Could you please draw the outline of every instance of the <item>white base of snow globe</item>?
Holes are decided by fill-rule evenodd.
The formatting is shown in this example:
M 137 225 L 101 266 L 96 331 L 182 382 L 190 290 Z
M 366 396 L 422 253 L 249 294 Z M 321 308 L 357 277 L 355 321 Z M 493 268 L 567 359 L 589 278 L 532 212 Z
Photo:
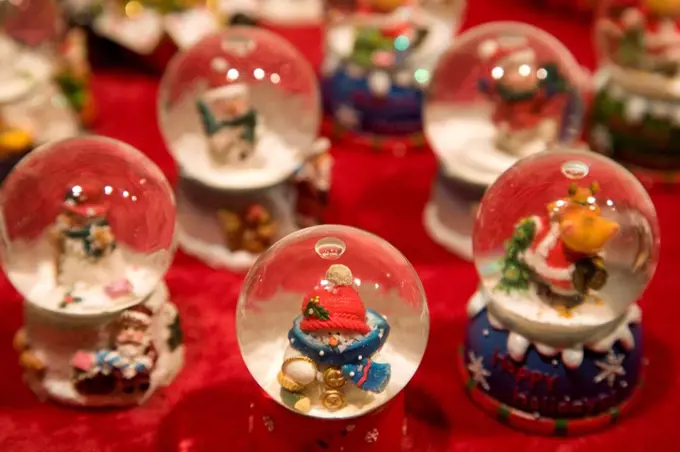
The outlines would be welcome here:
M 437 243 L 458 256 L 468 261 L 472 261 L 473 257 L 472 240 L 472 236 L 462 234 L 442 224 L 439 219 L 438 208 L 434 203 L 430 202 L 425 207 L 423 218 L 425 229 L 429 236 Z
M 472 183 L 489 185 L 495 182 L 496 178 L 522 158 L 547 149 L 546 141 L 538 139 L 529 141 L 511 154 L 500 149 L 495 145 L 497 129 L 491 120 L 492 105 L 457 107 L 446 105 L 433 105 L 425 110 L 426 133 L 445 173 L 449 175 Z
M 214 189 L 181 174 L 177 190 L 178 243 L 182 250 L 214 268 L 224 268 L 239 272 L 247 271 L 260 254 L 251 252 L 244 249 L 231 249 L 227 237 L 227 233 L 220 219 L 220 212 L 226 211 L 241 215 L 248 206 L 259 205 L 267 210 L 276 224 L 271 243 L 298 229 L 295 212 L 296 202 L 296 193 L 294 185 L 287 181 L 266 188 L 255 190 L 240 190 Z
M 135 309 L 104 313 L 85 317 L 52 313 L 25 301 L 25 325 L 15 339 L 15 346 L 21 354 L 25 383 L 42 399 L 50 399 L 68 405 L 90 407 L 122 407 L 143 403 L 158 389 L 171 383 L 183 366 L 184 352 L 177 308 L 169 300 L 166 284 L 162 283 L 138 306 L 144 306 L 152 312 L 148 335 L 150 346 L 145 353 L 146 357 L 156 355 L 146 375 L 137 374 L 126 379 L 114 371 L 106 375 L 92 371 L 93 379 L 85 380 L 73 364 L 78 352 L 90 354 L 116 353 L 116 327 L 125 313 Z M 89 389 L 83 390 L 87 385 L 84 380 L 91 382 Z

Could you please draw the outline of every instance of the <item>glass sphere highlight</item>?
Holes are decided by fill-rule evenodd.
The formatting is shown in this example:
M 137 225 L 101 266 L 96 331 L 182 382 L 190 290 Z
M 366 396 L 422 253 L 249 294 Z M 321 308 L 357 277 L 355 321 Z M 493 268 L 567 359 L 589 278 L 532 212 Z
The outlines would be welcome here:
M 9 279 L 27 301 L 44 309 L 66 314 L 83 315 L 116 312 L 141 301 L 154 290 L 170 265 L 175 249 L 175 205 L 172 190 L 159 168 L 141 153 L 127 144 L 108 138 L 92 136 L 51 143 L 35 149 L 15 167 L 4 182 L 0 191 L 0 232 L 3 268 Z
M 503 174 L 485 194 L 476 221 L 473 239 L 475 263 L 484 288 L 489 296 L 489 312 L 515 325 L 520 333 L 540 343 L 563 345 L 570 340 L 594 334 L 605 334 L 640 297 L 654 273 L 659 255 L 659 229 L 654 206 L 645 190 L 633 175 L 615 162 L 592 152 L 555 150 L 524 159 Z
M 315 73 L 306 59 L 291 44 L 272 32 L 251 27 L 235 26 L 209 36 L 174 57 L 162 79 L 159 94 L 159 118 L 161 130 L 168 147 L 185 176 L 220 189 L 245 189 L 272 186 L 287 179 L 303 164 L 303 160 L 317 136 L 321 118 L 321 107 L 319 89 Z M 216 141 L 230 139 L 227 135 L 241 129 L 252 132 L 248 142 L 256 144 L 248 165 L 238 164 L 219 168 L 211 162 L 209 151 Z
M 417 274 L 406 258 L 386 241 L 369 233 L 346 226 L 318 226 L 299 231 L 282 239 L 261 256 L 247 275 L 237 306 L 237 334 L 241 353 L 250 372 L 259 385 L 277 402 L 303 414 L 320 418 L 352 418 L 376 409 L 390 400 L 404 388 L 418 368 L 426 347 L 429 331 L 429 316 L 425 294 Z M 325 376 L 334 372 L 344 384 L 335 385 L 309 383 L 317 380 L 316 370 Z M 304 381 L 304 370 L 294 366 L 309 365 L 305 361 L 313 362 L 314 366 L 309 380 Z M 362 380 L 362 368 L 367 373 Z
M 475 184 L 490 184 L 519 158 L 544 150 L 552 143 L 572 141 L 580 132 L 583 109 L 582 93 L 588 82 L 587 75 L 566 47 L 550 34 L 531 25 L 514 22 L 492 22 L 477 26 L 461 34 L 441 58 L 432 76 L 424 108 L 425 133 L 444 170 L 447 174 Z

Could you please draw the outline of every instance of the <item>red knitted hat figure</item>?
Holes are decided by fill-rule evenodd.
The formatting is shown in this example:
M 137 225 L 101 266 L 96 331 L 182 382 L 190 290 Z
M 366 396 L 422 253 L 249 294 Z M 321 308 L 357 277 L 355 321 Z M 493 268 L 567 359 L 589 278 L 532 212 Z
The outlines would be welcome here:
M 366 321 L 366 311 L 362 300 L 353 285 L 353 277 L 349 268 L 343 265 L 336 264 L 331 266 L 328 270 L 325 277 L 329 285 L 328 289 L 316 291 L 309 295 L 304 301 L 302 306 L 303 312 L 303 319 L 300 324 L 301 331 L 308 333 L 328 329 L 361 334 L 366 334 L 371 330 Z
M 87 218 L 99 217 L 105 215 L 109 209 L 109 204 L 104 198 L 105 193 L 102 187 L 95 185 L 88 185 L 82 184 L 70 187 L 66 192 L 63 204 L 63 209 L 72 214 Z

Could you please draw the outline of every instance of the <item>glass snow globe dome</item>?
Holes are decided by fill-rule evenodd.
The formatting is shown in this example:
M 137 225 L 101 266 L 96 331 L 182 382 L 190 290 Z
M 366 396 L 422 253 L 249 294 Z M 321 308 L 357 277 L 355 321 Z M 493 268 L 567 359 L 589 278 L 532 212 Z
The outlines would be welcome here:
M 551 143 L 572 141 L 579 134 L 584 110 L 582 95 L 588 83 L 588 75 L 565 46 L 549 33 L 527 24 L 515 22 L 490 22 L 470 29 L 458 36 L 452 46 L 442 56 L 433 73 L 423 111 L 425 135 L 438 158 L 444 174 L 478 185 L 487 185 L 519 159 L 546 149 Z
M 317 418 L 350 418 L 360 416 L 381 406 L 398 394 L 408 383 L 418 368 L 426 347 L 429 333 L 429 316 L 426 298 L 420 279 L 407 259 L 391 245 L 375 235 L 348 226 L 324 225 L 298 231 L 280 240 L 259 258 L 246 277 L 237 306 L 237 334 L 241 353 L 252 376 L 271 398 L 294 411 Z M 305 375 L 305 365 L 311 373 Z
M 564 148 L 537 154 L 522 160 L 498 178 L 485 194 L 476 220 L 473 237 L 474 260 L 487 296 L 489 313 L 529 339 L 551 346 L 607 337 L 632 305 L 639 299 L 654 273 L 659 258 L 659 230 L 655 208 L 646 191 L 634 176 L 614 161 L 593 152 L 572 150 Z
M 27 301 L 45 310 L 72 315 L 96 315 L 119 311 L 140 302 L 154 291 L 170 264 L 175 250 L 175 204 L 172 190 L 159 168 L 134 147 L 109 138 L 90 136 L 46 144 L 32 151 L 11 172 L 0 189 L 0 233 L 3 269 L 11 282 Z
M 274 185 L 287 179 L 300 168 L 318 133 L 321 117 L 321 104 L 318 84 L 314 70 L 303 55 L 284 39 L 267 30 L 244 26 L 235 26 L 206 37 L 192 47 L 175 55 L 162 78 L 159 94 L 159 114 L 160 128 L 169 149 L 184 176 L 218 189 L 251 189 Z M 218 165 L 213 158 L 220 153 Z

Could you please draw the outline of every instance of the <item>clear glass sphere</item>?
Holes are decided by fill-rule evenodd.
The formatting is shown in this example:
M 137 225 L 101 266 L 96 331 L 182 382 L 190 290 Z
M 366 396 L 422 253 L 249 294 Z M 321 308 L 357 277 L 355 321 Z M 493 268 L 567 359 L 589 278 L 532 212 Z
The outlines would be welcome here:
M 655 208 L 647 193 L 635 177 L 621 166 L 605 157 L 586 151 L 556 150 L 537 154 L 521 161 L 501 176 L 485 194 L 476 220 L 473 238 L 474 258 L 484 289 L 490 298 L 489 311 L 511 322 L 525 335 L 547 343 L 584 339 L 584 335 L 608 333 L 607 327 L 615 324 L 640 297 L 654 273 L 659 255 L 659 230 Z
M 187 177 L 202 181 L 211 186 L 227 189 L 257 188 L 278 183 L 288 178 L 299 168 L 317 136 L 321 118 L 320 94 L 315 72 L 307 60 L 289 42 L 267 30 L 242 26 L 235 26 L 209 36 L 174 57 L 163 76 L 159 93 L 159 114 L 160 128 L 170 151 Z M 210 148 L 235 129 L 232 125 L 252 129 L 255 146 L 253 160 L 259 164 L 215 166 L 210 158 Z
M 379 335 L 381 346 L 375 354 L 365 353 L 374 363 L 387 363 L 391 368 L 391 378 L 380 393 L 361 392 L 348 381 L 342 389 L 347 399 L 346 405 L 338 410 L 327 410 L 315 388 L 310 388 L 311 408 L 304 414 L 324 418 L 348 418 L 358 416 L 381 406 L 401 391 L 417 370 L 426 347 L 429 331 L 429 317 L 426 299 L 419 277 L 407 259 L 391 245 L 375 235 L 346 226 L 318 226 L 299 231 L 280 240 L 259 258 L 246 277 L 237 306 L 237 333 L 240 349 L 248 369 L 260 386 L 276 401 L 290 407 L 277 375 L 284 361 L 304 340 L 323 341 L 326 333 L 337 335 L 340 343 L 348 346 L 309 355 L 324 370 L 324 359 L 342 359 L 353 349 L 345 340 L 354 340 L 354 335 L 337 323 L 338 319 L 352 319 L 352 327 L 362 327 L 361 334 L 366 334 L 366 323 L 372 326 L 365 338 L 374 333 L 374 322 L 389 324 Z M 334 298 L 336 287 L 354 294 L 352 316 Z M 299 320 L 303 331 L 305 321 L 320 321 L 318 331 L 307 330 L 297 343 L 291 338 Z M 320 296 L 319 309 L 308 303 L 314 293 Z M 312 313 L 311 308 L 326 312 L 327 317 Z M 341 284 L 337 277 L 340 273 L 345 281 Z
M 175 250 L 175 204 L 172 190 L 160 169 L 140 152 L 127 144 L 108 138 L 92 136 L 51 143 L 35 149 L 16 166 L 5 180 L 0 191 L 0 233 L 3 268 L 12 284 L 28 301 L 45 309 L 67 314 L 97 314 L 116 311 L 137 303 L 154 291 L 170 264 Z
M 449 49 L 441 58 L 433 73 L 423 111 L 426 135 L 444 170 L 450 175 L 478 184 L 489 184 L 519 158 L 544 150 L 551 143 L 573 140 L 580 132 L 583 110 L 582 94 L 588 82 L 587 75 L 566 47 L 550 34 L 528 24 L 513 22 L 491 22 L 474 27 L 459 35 Z

